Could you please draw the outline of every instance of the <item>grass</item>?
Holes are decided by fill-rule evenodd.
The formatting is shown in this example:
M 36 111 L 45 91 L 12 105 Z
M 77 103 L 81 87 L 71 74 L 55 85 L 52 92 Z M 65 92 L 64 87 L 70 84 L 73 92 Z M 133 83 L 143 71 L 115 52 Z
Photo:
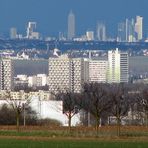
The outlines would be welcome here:
M 27 140 L 9 139 L 0 139 L 0 147 L 3 148 L 50 148 L 48 147 L 53 148 L 147 148 L 148 146 L 148 142 L 108 142 L 92 141 L 69 140 L 68 141 L 64 140 L 57 140 L 41 141 Z

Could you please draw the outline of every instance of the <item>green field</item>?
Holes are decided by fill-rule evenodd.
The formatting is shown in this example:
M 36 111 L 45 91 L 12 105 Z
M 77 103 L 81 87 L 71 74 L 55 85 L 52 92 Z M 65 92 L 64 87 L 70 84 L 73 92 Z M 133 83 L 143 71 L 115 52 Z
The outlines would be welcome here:
M 0 148 L 147 148 L 148 146 L 148 142 L 104 142 L 91 140 L 87 141 L 81 140 L 50 140 L 46 141 L 32 140 L 28 140 L 10 139 L 0 139 Z

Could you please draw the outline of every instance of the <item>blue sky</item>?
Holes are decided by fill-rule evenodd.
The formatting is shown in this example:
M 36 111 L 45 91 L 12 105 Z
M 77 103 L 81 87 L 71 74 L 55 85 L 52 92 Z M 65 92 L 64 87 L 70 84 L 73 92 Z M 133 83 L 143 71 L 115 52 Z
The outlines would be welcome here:
M 147 11 L 148 5 L 148 0 L 0 0 L 0 33 L 4 33 L 9 31 L 9 28 L 14 26 L 17 27 L 20 32 L 25 32 L 25 28 L 28 21 L 35 21 L 39 24 L 37 26 L 39 31 L 45 34 L 51 35 L 56 34 L 60 31 L 65 32 L 67 31 L 67 16 L 70 10 L 74 11 L 76 18 L 76 26 L 77 34 L 84 33 L 88 29 L 95 30 L 96 25 L 98 20 L 101 20 L 105 22 L 107 26 L 108 32 L 116 31 L 117 23 L 124 20 L 127 18 L 135 17 L 136 15 L 140 15 L 144 17 L 145 30 L 148 30 L 148 15 Z

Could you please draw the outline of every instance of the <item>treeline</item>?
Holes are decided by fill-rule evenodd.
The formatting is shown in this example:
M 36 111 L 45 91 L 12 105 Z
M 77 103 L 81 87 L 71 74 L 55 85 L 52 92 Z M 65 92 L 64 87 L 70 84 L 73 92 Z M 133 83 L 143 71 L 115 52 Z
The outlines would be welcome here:
M 99 125 L 103 124 L 106 125 L 110 125 L 114 118 L 115 122 L 115 123 L 118 127 L 118 135 L 120 132 L 120 126 L 122 122 L 122 121 L 126 119 L 126 123 L 124 124 L 133 125 L 144 125 L 148 126 L 148 86 L 143 84 L 133 84 L 135 85 L 129 84 L 116 84 L 90 83 L 84 85 L 82 93 L 75 93 L 71 91 L 68 90 L 64 92 L 60 92 L 56 95 L 56 99 L 59 100 L 63 100 L 63 113 L 68 117 L 69 123 L 69 131 L 71 128 L 71 121 L 73 116 L 79 112 L 79 113 L 84 116 L 81 116 L 82 125 L 94 125 L 95 123 L 96 129 L 98 132 Z

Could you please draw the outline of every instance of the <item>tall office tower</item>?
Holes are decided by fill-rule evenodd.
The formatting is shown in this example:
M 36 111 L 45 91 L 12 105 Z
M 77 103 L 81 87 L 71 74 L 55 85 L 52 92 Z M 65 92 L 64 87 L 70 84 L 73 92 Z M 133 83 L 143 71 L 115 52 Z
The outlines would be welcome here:
M 13 88 L 13 78 L 14 74 L 13 69 L 13 63 L 11 59 L 0 59 L 0 90 L 12 90 Z
M 106 41 L 106 27 L 104 23 L 98 23 L 97 26 L 97 39 L 100 41 Z
M 80 92 L 85 81 L 88 81 L 88 74 L 84 74 L 89 70 L 85 68 L 89 68 L 86 66 L 86 62 L 81 58 L 70 58 L 66 55 L 63 55 L 58 58 L 49 58 L 49 91 L 55 93 L 60 92 L 58 91 L 63 91 L 70 90 L 70 91 L 79 93 Z
M 75 37 L 75 16 L 73 12 L 71 11 L 68 16 L 68 39 L 71 40 Z
M 120 83 L 124 82 L 127 83 L 128 81 L 128 53 L 126 52 L 121 52 L 117 50 L 119 49 L 108 51 L 108 71 L 107 82 L 110 83 Z
M 135 22 L 134 19 L 128 20 L 130 19 L 126 19 L 126 41 L 129 42 L 134 42 L 135 40 L 135 28 L 134 30 L 135 26 Z
M 14 28 L 10 28 L 10 39 L 16 39 L 18 37 L 17 33 L 17 29 L 13 27 Z
M 89 82 L 94 82 L 103 83 L 107 82 L 107 73 L 108 61 L 106 60 L 90 60 L 89 63 Z
M 136 19 L 135 27 L 135 31 L 137 34 L 137 40 L 142 40 L 143 38 L 143 17 L 139 16 L 137 16 Z
M 126 26 L 124 22 L 122 22 L 118 24 L 118 31 L 117 40 L 118 42 L 122 42 L 126 41 Z
M 30 39 L 39 39 L 39 33 L 35 31 L 36 29 L 37 23 L 35 22 L 28 22 L 27 33 L 27 38 Z

